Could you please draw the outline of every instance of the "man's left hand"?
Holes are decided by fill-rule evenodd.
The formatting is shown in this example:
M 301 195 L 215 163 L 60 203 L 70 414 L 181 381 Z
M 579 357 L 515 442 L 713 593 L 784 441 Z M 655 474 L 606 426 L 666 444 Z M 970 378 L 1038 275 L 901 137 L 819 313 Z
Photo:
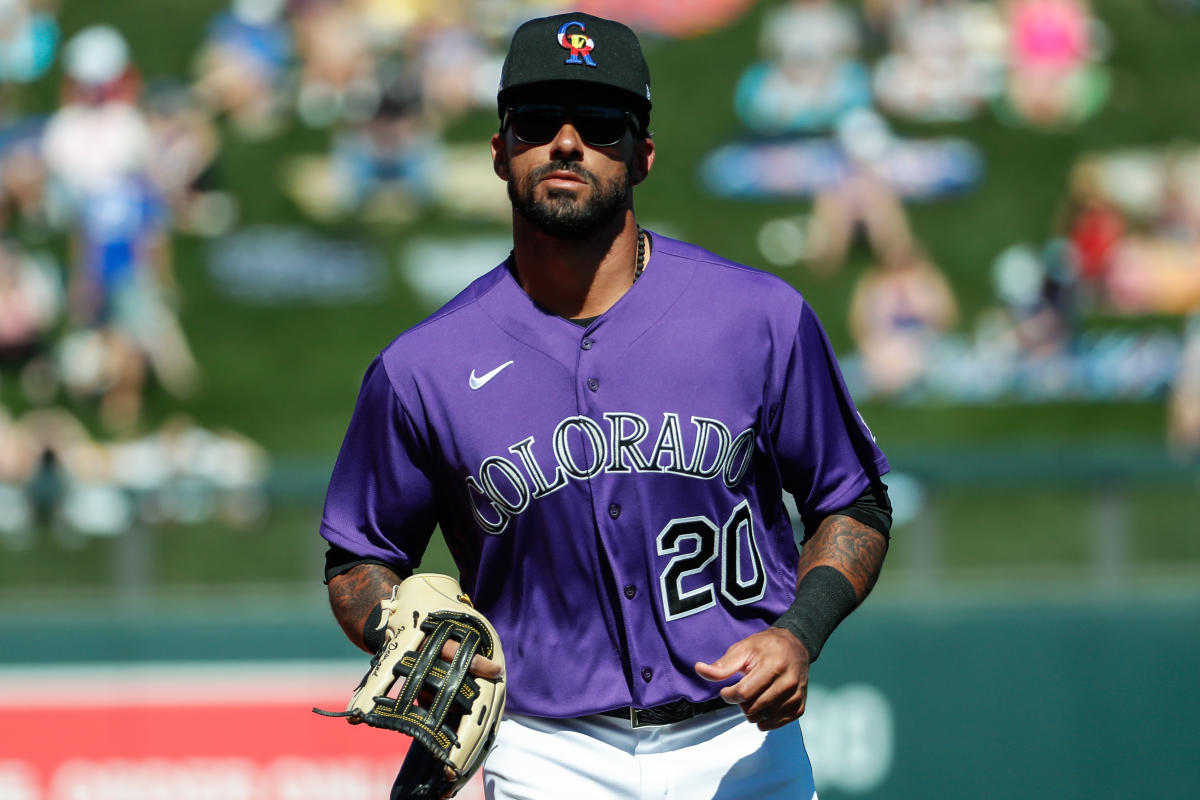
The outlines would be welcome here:
M 738 704 L 748 719 L 764 731 L 778 728 L 796 721 L 805 711 L 810 656 L 796 635 L 781 628 L 771 627 L 732 644 L 721 657 L 711 664 L 703 662 L 696 663 L 695 670 L 704 679 L 715 682 L 726 680 L 741 672 L 742 677 L 738 682 L 722 689 L 720 694 L 728 702 Z

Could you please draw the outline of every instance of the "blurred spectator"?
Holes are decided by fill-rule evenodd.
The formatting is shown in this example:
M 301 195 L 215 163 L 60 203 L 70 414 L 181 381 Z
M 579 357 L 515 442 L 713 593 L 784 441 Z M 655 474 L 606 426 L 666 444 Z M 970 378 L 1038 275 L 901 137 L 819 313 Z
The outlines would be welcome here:
M 765 18 L 760 33 L 760 51 L 772 61 L 818 62 L 834 62 L 856 57 L 861 45 L 857 19 L 849 8 L 836 0 L 792 0 L 771 10 Z
M 341 123 L 333 137 L 331 152 L 328 157 L 298 159 L 290 167 L 290 190 L 299 205 L 316 219 L 336 219 L 351 214 L 376 222 L 407 222 L 434 200 L 435 178 L 445 181 L 443 145 L 434 125 L 425 114 L 418 81 L 398 68 L 382 70 L 380 85 L 384 87 L 375 110 L 367 120 Z
M 1178 371 L 1171 388 L 1168 403 L 1167 440 L 1171 454 L 1182 463 L 1200 464 L 1200 313 L 1193 313 L 1185 325 L 1183 350 L 1181 354 Z
M 51 347 L 51 335 L 60 318 L 62 307 L 62 293 L 55 266 L 24 252 L 14 241 L 0 241 L 0 372 L 21 372 L 27 399 L 37 402 L 45 398 L 38 379 Z
M 99 487 L 103 480 L 104 466 L 103 455 L 83 424 L 70 412 L 58 407 L 45 407 L 26 412 L 18 421 L 27 449 L 25 456 L 28 469 L 25 484 L 38 528 L 56 528 L 68 503 L 78 508 L 87 495 L 87 487 Z M 93 502 L 90 514 L 74 515 L 83 526 L 109 527 L 113 533 L 118 531 L 108 524 L 107 504 L 102 507 Z M 116 524 L 123 524 L 127 519 L 121 514 Z M 105 494 L 101 487 L 99 494 L 91 494 L 96 499 Z
M 477 109 L 490 110 L 495 109 L 496 80 L 502 61 L 495 44 L 468 23 L 452 25 L 431 26 L 422 30 L 409 49 L 419 84 L 417 88 L 421 97 L 425 115 L 435 123 L 442 124 Z
M 215 518 L 239 527 L 257 523 L 265 512 L 266 455 L 257 445 L 232 431 L 208 430 L 180 417 L 137 439 L 129 436 L 147 425 L 141 410 L 150 378 L 177 397 L 191 391 L 199 372 L 177 317 L 180 299 L 173 272 L 170 225 L 192 234 L 213 235 L 229 228 L 234 210 L 214 184 L 212 171 L 221 144 L 209 110 L 185 84 L 161 79 L 144 88 L 126 41 L 112 26 L 98 25 L 80 31 L 63 47 L 59 108 L 45 120 L 19 120 L 0 131 L 0 227 L 34 220 L 68 231 L 70 264 L 65 288 L 56 266 L 28 254 L 9 240 L 0 240 L 0 371 L 19 374 L 26 412 L 17 417 L 0 408 L 0 545 L 26 547 L 37 529 L 51 530 L 63 546 L 88 536 L 120 534 L 139 523 L 189 522 Z M 283 0 L 234 0 L 234 8 L 212 26 L 208 44 L 240 45 L 279 72 L 238 62 L 231 81 L 243 89 L 264 73 L 280 79 L 290 57 L 290 31 L 282 18 Z M 24 1 L 0 0 L 0 80 L 12 81 L 11 22 L 29 9 Z M 102 439 L 94 439 L 75 414 L 52 404 L 61 385 L 70 399 L 97 401 Z
M 1121 211 L 1109 198 L 1104 190 L 1098 164 L 1084 159 L 1072 170 L 1068 201 L 1059 227 L 1068 238 L 1075 251 L 1081 286 L 1093 303 L 1102 301 L 1103 287 L 1108 277 L 1117 247 L 1126 232 L 1126 221 Z
M 874 85 L 880 106 L 890 113 L 924 121 L 962 120 L 973 116 L 982 105 L 1002 89 L 1003 79 L 1005 34 L 1001 18 L 993 3 L 976 0 L 893 0 L 886 8 L 889 51 L 875 66 Z
M 26 240 L 44 239 L 49 225 L 46 189 L 46 169 L 41 152 L 41 143 L 44 121 L 39 119 L 28 119 L 15 122 L 0 132 L 0 230 L 14 232 L 16 224 L 22 226 L 21 233 Z
M 1098 110 L 1107 98 L 1108 80 L 1106 71 L 1097 63 L 1102 51 L 1104 30 L 1091 14 L 1087 0 L 1004 0 L 1010 35 L 1009 73 L 1003 110 L 1030 125 L 1044 127 L 1077 124 Z
M 228 231 L 234 223 L 237 211 L 235 198 L 220 188 L 216 179 L 216 161 L 220 146 L 219 134 L 209 114 L 200 107 L 186 85 L 172 81 L 157 81 L 149 86 L 143 102 L 151 137 L 148 174 L 167 204 L 173 226 L 183 232 L 205 236 L 214 236 Z
M 1184 245 L 1200 247 L 1200 149 L 1181 145 L 1174 145 L 1167 148 L 1163 156 L 1163 173 L 1161 190 L 1152 220 L 1153 229 L 1157 235 Z
M 369 31 L 374 48 L 383 51 L 394 50 L 402 46 L 405 40 L 422 21 L 422 17 L 434 8 L 426 8 L 429 4 L 414 2 L 396 2 L 396 0 L 346 0 L 347 3 L 363 21 Z M 459 4 L 436 4 L 443 9 Z
M 1143 229 L 1125 236 L 1116 248 L 1106 287 L 1109 304 L 1122 313 L 1165 313 L 1188 314 L 1200 307 L 1200 187 L 1200 150 L 1173 145 L 1162 152 L 1151 170 L 1156 193 L 1144 213 Z
M 28 480 L 33 471 L 32 440 L 28 433 L 20 426 L 6 407 L 0 404 L 0 483 L 22 485 Z
M 440 139 L 423 117 L 420 95 L 408 81 L 398 78 L 383 94 L 373 116 L 364 122 L 347 127 L 335 138 L 332 155 L 337 169 L 349 177 L 352 205 L 363 210 L 368 219 L 402 221 L 413 217 L 417 209 L 429 203 L 433 196 L 434 184 L 441 160 Z
M 95 336 L 83 335 L 96 344 L 105 368 L 67 369 L 68 386 L 78 395 L 100 395 L 102 420 L 113 430 L 128 430 L 139 421 L 148 364 L 166 389 L 177 394 L 187 394 L 195 379 L 196 367 L 169 302 L 175 287 L 172 271 L 167 212 L 157 189 L 148 179 L 152 142 L 149 124 L 137 105 L 139 84 L 124 38 L 109 26 L 95 26 L 78 33 L 67 45 L 63 93 L 65 105 L 54 114 L 46 127 L 43 148 L 50 173 L 63 191 L 72 223 L 72 264 L 68 292 L 72 323 Z M 101 378 L 97 383 L 79 382 L 80 373 Z
M 29 83 L 41 77 L 53 63 L 59 42 L 59 28 L 53 17 L 44 11 L 33 8 L 30 0 L 0 0 L 0 85 L 10 83 Z
M 301 120 L 310 127 L 325 127 L 340 121 L 362 121 L 369 118 L 378 105 L 380 90 L 376 77 L 376 64 L 370 31 L 363 17 L 341 0 L 295 0 L 290 10 L 299 63 L 297 111 Z
M 36 447 L 31 435 L 14 419 L 8 410 L 0 404 L 0 544 L 9 550 L 23 549 L 29 546 L 34 522 L 34 510 L 26 491 L 26 486 L 34 472 L 36 465 Z
M 792 0 L 787 4 L 768 12 L 762 27 L 761 49 L 766 59 L 750 66 L 740 78 L 735 93 L 735 109 L 744 123 L 758 133 L 771 134 L 827 130 L 841 114 L 853 109 L 871 105 L 871 91 L 868 70 L 857 58 L 860 44 L 856 20 L 849 8 L 831 0 Z
M 152 367 L 161 385 L 176 396 L 188 395 L 196 379 L 197 368 L 172 307 L 177 304 L 165 213 L 153 187 L 146 180 L 128 179 L 87 195 L 79 210 L 73 238 L 74 263 L 68 288 L 75 326 L 96 332 L 106 368 L 99 371 L 96 384 L 74 382 L 70 385 L 79 395 L 101 394 L 101 416 L 112 430 L 128 430 L 139 420 L 148 367 Z M 81 373 L 71 368 L 67 373 L 75 377 Z
M 111 467 L 111 481 L 131 494 L 135 501 L 137 518 L 144 523 L 156 525 L 199 522 L 216 519 L 235 527 L 248 527 L 261 522 L 267 506 L 262 484 L 267 474 L 268 456 L 259 445 L 232 430 L 206 430 L 184 415 L 174 415 L 157 430 L 144 436 L 114 443 L 105 447 Z
M 1125 237 L 1117 247 L 1106 285 L 1106 298 L 1111 309 L 1124 314 L 1186 314 L 1200 307 L 1200 247 L 1167 238 L 1141 234 L 1132 234 Z
M 879 260 L 890 260 L 893 254 L 911 251 L 913 243 L 907 216 L 900 199 L 888 182 L 880 176 L 878 168 L 885 160 L 893 144 L 891 134 L 883 120 L 872 112 L 858 111 L 847 115 L 837 122 L 837 139 L 847 158 L 848 172 L 839 182 L 817 194 L 814 200 L 806 240 L 810 266 L 820 274 L 829 274 L 840 268 L 847 258 L 852 244 L 858 240 L 864 241 Z
M 1015 357 L 1022 362 L 1036 362 L 1061 356 L 1069 350 L 1075 327 L 1075 288 L 1077 284 L 1078 262 L 1073 248 L 1064 240 L 1054 240 L 1039 253 L 1029 245 L 1014 245 L 999 255 L 992 267 L 992 282 L 1015 343 Z
M 882 255 L 881 260 L 862 274 L 856 284 L 851 299 L 849 321 L 854 340 L 861 355 L 864 376 L 872 392 L 888 396 L 900 394 L 919 383 L 933 367 L 937 346 L 941 337 L 958 322 L 958 306 L 949 283 L 943 274 L 919 248 L 893 249 Z
M 135 68 L 130 64 L 128 46 L 121 34 L 109 26 L 93 26 L 78 33 L 68 43 L 64 52 L 65 75 L 62 90 L 63 105 L 51 116 L 43 135 L 42 152 L 51 175 L 66 194 L 66 202 L 70 204 L 115 182 L 145 172 L 150 152 L 150 132 L 144 115 L 137 107 L 140 91 L 140 79 Z
M 0 501 L 0 544 L 12 549 L 27 546 L 36 529 L 53 530 L 61 544 L 77 543 L 82 536 L 108 536 L 126 533 L 133 524 L 162 525 L 216 520 L 234 527 L 247 528 L 260 524 L 267 509 L 264 485 L 270 460 L 260 446 L 234 431 L 205 429 L 183 415 L 169 418 L 158 430 L 139 437 L 110 442 L 94 441 L 77 417 L 57 406 L 35 409 L 15 419 L 0 406 Z
M 231 6 L 217 15 L 209 25 L 195 61 L 195 91 L 210 110 L 227 115 L 235 130 L 249 137 L 262 138 L 277 132 L 282 122 L 286 103 L 285 86 L 293 52 L 292 32 L 284 16 L 287 0 L 233 0 Z
M 1085 153 L 1071 169 L 1068 196 L 1054 228 L 1067 241 L 1075 291 L 1084 307 L 1130 315 L 1147 314 L 1188 314 L 1200 306 L 1200 149 L 1190 144 L 1174 143 L 1165 147 L 1124 149 L 1107 153 Z

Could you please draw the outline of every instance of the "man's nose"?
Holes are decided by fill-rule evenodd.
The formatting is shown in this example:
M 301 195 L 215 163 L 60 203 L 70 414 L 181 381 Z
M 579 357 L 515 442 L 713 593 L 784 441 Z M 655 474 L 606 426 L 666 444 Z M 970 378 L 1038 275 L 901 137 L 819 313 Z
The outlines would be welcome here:
M 578 160 L 583 154 L 581 137 L 571 121 L 567 120 L 561 126 L 551 143 L 551 154 L 553 158 L 560 160 Z

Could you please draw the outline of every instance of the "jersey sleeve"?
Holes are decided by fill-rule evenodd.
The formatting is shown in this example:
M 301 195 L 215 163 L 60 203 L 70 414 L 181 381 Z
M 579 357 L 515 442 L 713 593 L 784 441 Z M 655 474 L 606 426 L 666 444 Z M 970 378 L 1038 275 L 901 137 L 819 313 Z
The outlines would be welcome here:
M 326 497 L 320 532 L 330 543 L 360 557 L 376 559 L 410 570 L 418 565 L 436 524 L 435 501 L 425 448 L 411 417 L 405 410 L 390 381 L 381 359 L 377 357 L 367 370 L 349 426 L 333 471 Z
M 851 503 L 870 483 L 888 470 L 888 463 L 854 404 L 845 384 L 829 341 L 816 315 L 807 303 L 803 303 L 797 330 L 781 365 L 782 377 L 775 402 L 769 404 L 771 441 L 784 488 L 793 495 L 802 514 L 808 516 L 827 514 Z

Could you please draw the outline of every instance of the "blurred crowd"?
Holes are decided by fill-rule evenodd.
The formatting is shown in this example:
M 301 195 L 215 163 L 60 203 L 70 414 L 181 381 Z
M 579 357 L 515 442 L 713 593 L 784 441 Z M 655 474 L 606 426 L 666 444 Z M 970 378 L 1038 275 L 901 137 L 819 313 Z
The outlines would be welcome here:
M 66 33 L 59 28 L 59 0 L 0 0 L 0 545 L 25 546 L 35 529 L 50 528 L 65 536 L 115 534 L 135 524 L 158 525 L 219 517 L 229 524 L 252 525 L 265 510 L 266 453 L 247 437 L 177 414 L 162 422 L 147 410 L 181 411 L 201 384 L 204 374 L 181 321 L 188 302 L 173 269 L 178 236 L 213 238 L 214 275 L 222 290 L 249 303 L 359 296 L 379 283 L 382 267 L 371 254 L 301 237 L 299 229 L 239 228 L 239 202 L 221 181 L 220 156 L 229 136 L 263 147 L 282 135 L 325 144 L 316 152 L 286 161 L 277 188 L 313 220 L 360 219 L 402 223 L 435 206 L 466 217 L 501 217 L 508 207 L 502 191 L 480 192 L 481 176 L 492 186 L 486 150 L 461 153 L 445 142 L 445 130 L 466 114 L 494 109 L 495 83 L 508 38 L 518 21 L 579 5 L 538 0 L 444 0 L 434 3 L 381 0 L 228 0 L 196 35 L 187 74 L 146 77 L 136 49 L 116 25 L 98 24 Z M 745 13 L 750 0 L 706 0 L 683 22 L 670 3 L 648 0 L 634 9 L 643 31 L 695 36 Z M 288 271 L 260 270 L 264 256 L 301 250 L 309 258 L 287 258 Z M 28 86 L 58 98 L 48 113 L 30 113 Z M 607 14 L 604 2 L 583 1 L 584 10 Z
M 1159 148 L 1084 154 L 1072 168 L 1062 207 L 1044 242 L 1016 242 L 999 253 L 990 266 L 993 301 L 974 318 L 972 330 L 960 332 L 961 315 L 952 282 L 917 242 L 900 209 L 880 237 L 878 222 L 867 217 L 858 231 L 866 248 L 866 263 L 854 284 L 849 322 L 858 353 L 847 361 L 862 394 L 896 399 L 964 402 L 1085 400 L 1112 401 L 1171 398 L 1173 420 L 1191 419 L 1195 412 L 1180 410 L 1196 404 L 1193 375 L 1196 325 L 1186 321 L 1200 310 L 1200 147 L 1171 145 Z M 1200 426 L 1171 423 L 1171 439 L 1178 452 L 1200 449 Z M 828 270 L 816 248 L 809 265 L 819 271 Z M 821 225 L 820 204 L 814 206 L 812 222 Z
M 1078 124 L 1095 113 L 1107 97 L 1108 77 L 1103 61 L 1108 48 L 1108 31 L 1093 15 L 1088 0 L 866 0 L 861 4 L 829 0 L 792 0 L 772 10 L 763 24 L 759 60 L 744 70 L 736 91 L 735 108 L 746 125 L 757 132 L 773 134 L 826 130 L 845 112 L 874 105 L 895 118 L 927 122 L 963 120 L 989 110 L 1007 122 L 1041 128 Z
M 0 546 L 28 547 L 36 530 L 49 530 L 66 542 L 84 535 L 120 534 L 132 525 L 198 521 L 216 516 L 246 526 L 262 517 L 267 460 L 261 447 L 242 436 L 176 415 L 161 424 L 148 417 L 145 403 L 152 392 L 163 392 L 171 405 L 187 400 L 199 383 L 200 371 L 179 318 L 185 302 L 173 272 L 173 237 L 177 234 L 212 236 L 228 231 L 236 217 L 236 202 L 212 182 L 212 170 L 220 144 L 214 117 L 186 79 L 144 81 L 127 39 L 113 27 L 97 24 L 61 38 L 56 3 L 39 0 L 0 0 Z M 50 113 L 24 113 L 22 86 L 51 79 L 59 102 Z
M 709 160 L 708 186 L 729 196 L 756 196 L 725 167 L 775 167 L 753 172 L 762 196 L 789 197 L 765 175 L 781 175 L 782 153 L 806 153 L 808 175 L 821 177 L 802 185 L 792 180 L 790 196 L 812 200 L 805 213 L 765 223 L 758 242 L 765 257 L 777 266 L 802 265 L 828 278 L 852 263 L 856 270 L 847 318 L 856 351 L 843 359 L 855 396 L 904 402 L 1089 401 L 1167 399 L 1170 448 L 1184 461 L 1200 459 L 1200 148 L 1186 141 L 1128 151 L 1086 153 L 1072 167 L 1062 207 L 1042 243 L 1017 242 L 997 254 L 991 269 L 993 302 L 965 321 L 955 286 L 909 222 L 909 203 L 963 190 L 964 180 L 948 180 L 947 158 L 924 159 L 895 128 L 919 122 L 927 130 L 988 114 L 1003 124 L 1053 136 L 1085 124 L 1107 103 L 1110 79 L 1105 57 L 1120 35 L 1100 22 L 1087 0 L 787 0 L 764 16 L 757 60 L 747 66 L 735 87 L 734 110 L 753 136 Z M 1160 2 L 1164 12 L 1196 13 L 1198 2 Z
M 731 21 L 752 5 L 748 0 L 706 0 L 684 15 L 666 0 L 616 4 L 538 0 L 229 0 L 197 35 L 188 74 L 146 79 L 131 41 L 110 24 L 60 31 L 57 0 L 0 0 L 0 545 L 25 546 L 41 527 L 72 536 L 114 534 L 135 525 L 219 519 L 250 526 L 265 513 L 266 453 L 247 437 L 177 413 L 155 420 L 146 408 L 182 411 L 204 378 L 182 321 L 188 302 L 173 269 L 178 236 L 220 239 L 213 279 L 243 303 L 361 296 L 377 287 L 383 268 L 368 251 L 332 254 L 324 243 L 265 228 L 239 230 L 239 200 L 223 185 L 219 161 L 227 136 L 263 145 L 298 132 L 318 149 L 285 162 L 278 188 L 314 221 L 357 219 L 405 224 L 431 209 L 469 218 L 501 218 L 509 208 L 482 149 L 462 150 L 447 141 L 447 132 L 468 113 L 493 113 L 496 77 L 509 33 L 520 19 L 577 7 L 600 14 L 629 13 L 645 36 L 694 36 Z M 764 176 L 807 175 L 812 213 L 771 226 L 763 250 L 774 264 L 805 262 L 817 275 L 830 276 L 865 258 L 850 301 L 850 327 L 858 353 L 847 359 L 847 375 L 864 398 L 990 400 L 1001 397 L 1110 399 L 1171 394 L 1171 442 L 1180 455 L 1200 455 L 1200 200 L 1200 158 L 1192 145 L 1089 155 L 1076 165 L 1057 226 L 1046 243 L 1014 243 L 993 264 L 995 302 L 966 334 L 955 288 L 909 222 L 907 202 L 966 190 L 981 171 L 969 147 L 903 139 L 892 130 L 897 123 L 935 126 L 991 113 L 1005 124 L 1056 132 L 1086 123 L 1107 100 L 1110 32 L 1082 0 L 789 0 L 766 13 L 757 53 L 737 82 L 732 104 L 742 123 L 768 148 L 757 173 L 742 157 L 725 176 L 745 189 Z M 1192 316 L 1183 330 L 1094 331 L 1080 324 L 1091 313 Z M 22 87 L 51 83 L 58 102 L 48 113 L 28 113 Z M 1195 14 L 1193 0 L 1160 0 L 1161 9 Z M 290 270 L 263 270 L 263 258 Z

